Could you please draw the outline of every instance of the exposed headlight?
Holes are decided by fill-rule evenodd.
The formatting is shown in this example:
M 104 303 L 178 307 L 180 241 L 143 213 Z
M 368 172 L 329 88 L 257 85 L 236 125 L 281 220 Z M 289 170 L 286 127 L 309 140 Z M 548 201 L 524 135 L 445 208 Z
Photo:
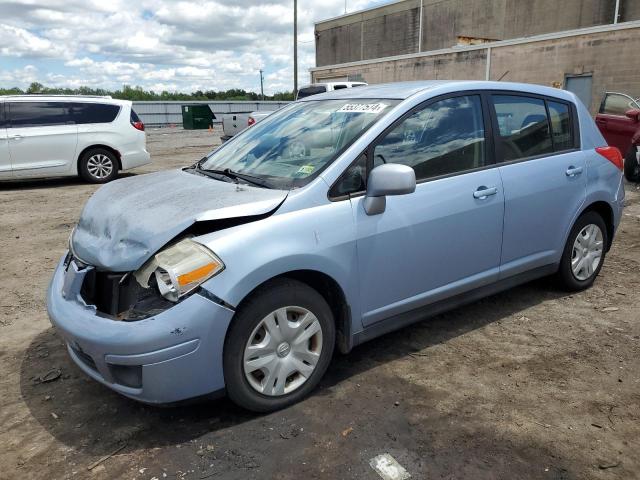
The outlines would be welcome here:
M 207 280 L 224 269 L 224 264 L 216 255 L 204 246 L 189 239 L 185 239 L 159 252 L 133 274 L 140 285 L 147 288 L 151 275 L 155 276 L 159 292 L 165 299 L 175 302 Z

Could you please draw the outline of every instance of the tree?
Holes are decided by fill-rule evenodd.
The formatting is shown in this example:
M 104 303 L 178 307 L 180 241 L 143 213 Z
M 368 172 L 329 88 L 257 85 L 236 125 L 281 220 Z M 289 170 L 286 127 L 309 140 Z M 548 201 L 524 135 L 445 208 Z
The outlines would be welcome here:
M 220 100 L 256 101 L 261 98 L 258 93 L 241 89 L 232 89 L 217 92 L 213 90 L 197 91 L 191 93 L 162 91 L 161 93 L 145 90 L 140 86 L 123 85 L 121 90 L 110 91 L 105 89 L 82 86 L 78 88 L 71 88 L 47 87 L 37 82 L 33 82 L 25 91 L 17 87 L 5 89 L 0 87 L 0 95 L 12 95 L 40 93 L 51 94 L 109 96 L 118 99 L 124 99 L 134 101 L 143 101 L 156 100 L 173 101 L 190 100 L 207 101 Z M 271 96 L 265 96 L 265 100 L 289 101 L 294 99 L 294 92 L 278 92 Z
M 44 91 L 44 87 L 41 83 L 37 82 L 32 82 L 28 88 L 27 91 L 28 94 L 40 93 Z

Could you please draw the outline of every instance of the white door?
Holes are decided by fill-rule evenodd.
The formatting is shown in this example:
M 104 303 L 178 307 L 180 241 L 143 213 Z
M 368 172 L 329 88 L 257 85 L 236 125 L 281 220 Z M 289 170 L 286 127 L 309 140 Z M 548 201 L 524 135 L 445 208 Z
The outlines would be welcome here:
M 8 143 L 7 138 L 7 133 L 5 125 L 4 113 L 3 111 L 4 105 L 0 103 L 0 179 L 6 178 L 10 178 L 12 176 L 11 159 L 10 159 Z
M 71 172 L 73 164 L 76 159 L 77 137 L 77 127 L 71 118 L 66 104 L 62 102 L 30 102 L 8 102 L 7 116 L 8 116 L 7 134 L 10 154 L 14 177 L 21 177 L 55 175 L 62 175 Z

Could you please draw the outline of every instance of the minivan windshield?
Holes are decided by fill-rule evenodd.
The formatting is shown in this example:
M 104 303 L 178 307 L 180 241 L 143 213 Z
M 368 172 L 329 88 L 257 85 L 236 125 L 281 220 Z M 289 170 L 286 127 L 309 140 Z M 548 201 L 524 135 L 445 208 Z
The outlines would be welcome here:
M 358 137 L 388 112 L 399 101 L 386 99 L 341 99 L 298 102 L 292 104 L 266 118 L 235 137 L 200 163 L 199 168 L 204 170 L 229 173 L 237 178 L 259 178 L 263 185 L 272 188 L 295 188 L 306 184 L 316 176 Z

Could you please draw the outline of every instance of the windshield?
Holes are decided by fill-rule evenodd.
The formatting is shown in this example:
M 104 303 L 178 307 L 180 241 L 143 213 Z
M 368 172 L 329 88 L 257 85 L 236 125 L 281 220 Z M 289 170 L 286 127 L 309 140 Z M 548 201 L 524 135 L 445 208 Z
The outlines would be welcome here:
M 313 179 L 359 136 L 400 101 L 385 99 L 344 99 L 297 102 L 271 115 L 235 137 L 222 147 L 212 153 L 199 167 L 203 170 L 229 171 L 264 180 L 264 185 L 273 188 L 292 188 L 304 185 Z

